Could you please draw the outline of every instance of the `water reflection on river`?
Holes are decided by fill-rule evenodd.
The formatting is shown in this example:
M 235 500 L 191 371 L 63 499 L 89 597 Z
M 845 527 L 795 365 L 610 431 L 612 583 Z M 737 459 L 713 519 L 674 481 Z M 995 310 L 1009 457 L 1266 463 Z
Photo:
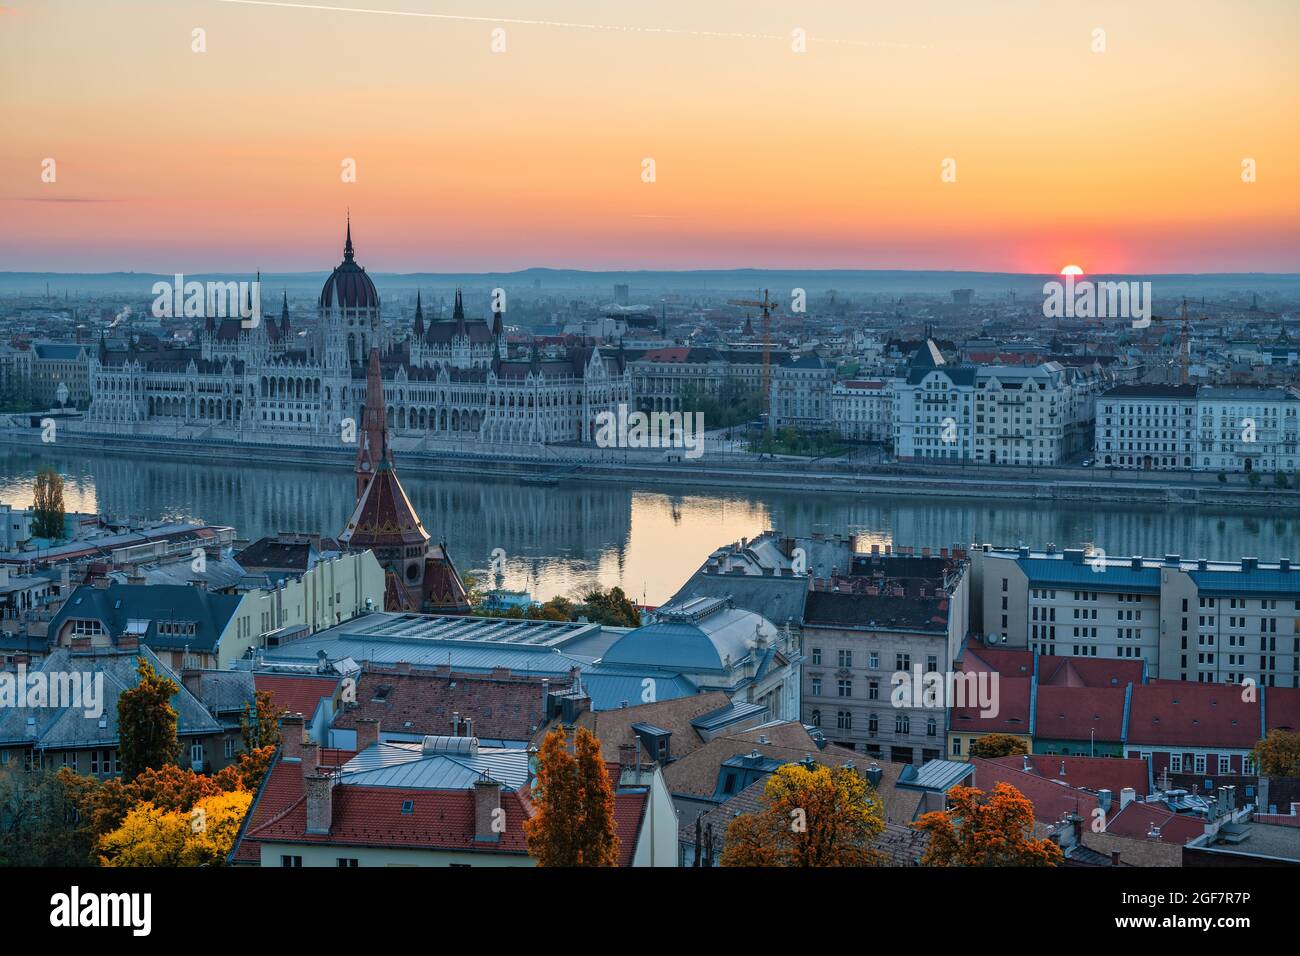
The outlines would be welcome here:
M 536 598 L 573 593 L 586 584 L 617 585 L 654 605 L 668 597 L 715 547 L 772 527 L 799 534 L 855 530 L 868 543 L 939 547 L 975 541 L 1066 547 L 1092 541 L 1111 555 L 1179 553 L 1189 557 L 1299 557 L 1300 513 L 1045 503 L 773 492 L 661 489 L 602 484 L 543 487 L 507 480 L 406 475 L 402 481 L 431 534 L 446 541 L 462 570 L 483 576 L 494 547 L 508 554 L 506 587 L 530 590 Z M 353 504 L 354 476 L 344 468 L 311 470 L 251 463 L 245 467 L 135 460 L 126 456 L 6 449 L 0 453 L 0 503 L 30 506 L 34 471 L 46 461 L 64 474 L 67 509 L 146 518 L 187 518 L 234 526 L 241 537 L 251 539 L 278 531 L 339 532 Z

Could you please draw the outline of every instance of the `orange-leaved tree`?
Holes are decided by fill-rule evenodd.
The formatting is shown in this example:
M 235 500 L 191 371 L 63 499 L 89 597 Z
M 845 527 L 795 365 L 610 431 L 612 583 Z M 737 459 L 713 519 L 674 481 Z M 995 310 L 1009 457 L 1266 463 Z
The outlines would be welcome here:
M 1300 776 L 1300 732 L 1274 729 L 1256 744 L 1252 751 L 1252 756 L 1260 774 L 1268 776 Z
M 911 825 L 916 829 L 928 833 L 930 840 L 921 862 L 927 866 L 1056 866 L 1062 861 L 1061 851 L 1050 839 L 1034 839 L 1034 811 L 1032 803 L 1010 784 L 997 783 L 989 797 L 974 787 L 957 786 L 947 792 L 948 810 L 926 813 Z
M 728 825 L 721 862 L 722 866 L 756 866 L 823 867 L 880 865 L 883 856 L 872 845 L 885 829 L 881 802 L 860 774 L 851 767 L 807 766 L 789 763 L 775 770 L 763 788 L 764 811 L 736 816 Z
M 524 825 L 529 852 L 540 866 L 612 866 L 617 864 L 619 842 L 614 825 L 614 795 L 607 769 L 602 759 L 598 739 L 583 727 L 576 731 L 573 754 L 567 750 L 568 735 L 563 728 L 557 728 L 546 735 L 539 752 L 536 779 L 531 790 L 536 812 Z

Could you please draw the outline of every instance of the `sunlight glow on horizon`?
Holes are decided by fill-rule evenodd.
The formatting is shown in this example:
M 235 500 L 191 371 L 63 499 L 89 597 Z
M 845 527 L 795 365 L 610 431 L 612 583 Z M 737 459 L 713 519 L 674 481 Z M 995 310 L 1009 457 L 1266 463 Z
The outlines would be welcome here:
M 339 224 L 351 206 L 360 262 L 381 272 L 509 272 L 532 267 L 599 270 L 764 269 L 962 270 L 1051 275 L 1061 262 L 1089 262 L 1090 273 L 1300 272 L 1300 125 L 1287 121 L 1300 97 L 1300 3 L 1258 0 L 1248 16 L 1226 14 L 1215 0 L 1097 0 L 1084 15 L 1060 5 L 974 5 L 936 0 L 925 11 L 745 0 L 664 0 L 653 8 L 594 6 L 585 0 L 494 0 L 474 15 L 428 14 L 425 0 L 365 0 L 394 16 L 208 1 L 6 0 L 0 44 L 0 125 L 10 134 L 0 146 L 0 269 L 17 271 L 286 272 L 327 270 L 337 263 Z M 529 21 L 610 24 L 610 29 L 556 29 Z M 1107 52 L 1090 52 L 1091 30 L 1106 23 Z M 792 26 L 807 30 L 807 52 L 791 50 Z M 45 158 L 57 160 L 57 182 L 40 180 Z M 196 24 L 206 31 L 206 51 L 190 49 Z M 493 53 L 492 29 L 505 29 L 505 50 Z M 647 156 L 657 163 L 654 183 L 640 178 Z M 356 182 L 339 177 L 346 159 L 356 162 Z M 1255 181 L 1242 180 L 1243 160 L 1258 164 Z

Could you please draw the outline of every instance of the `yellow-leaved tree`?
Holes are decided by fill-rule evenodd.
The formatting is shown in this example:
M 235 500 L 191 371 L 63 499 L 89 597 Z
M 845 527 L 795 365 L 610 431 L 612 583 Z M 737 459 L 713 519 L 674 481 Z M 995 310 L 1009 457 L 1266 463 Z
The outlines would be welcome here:
M 136 804 L 129 810 L 120 826 L 103 836 L 99 843 L 99 861 L 102 866 L 135 867 L 221 866 L 233 845 L 241 822 L 252 800 L 252 793 L 242 790 L 213 794 L 195 802 L 190 810 L 165 810 L 148 801 Z
M 728 825 L 721 862 L 723 866 L 831 867 L 880 865 L 884 860 L 872 844 L 885 830 L 882 806 L 874 791 L 854 768 L 787 764 L 777 769 L 766 782 L 763 795 L 764 811 L 736 816 Z

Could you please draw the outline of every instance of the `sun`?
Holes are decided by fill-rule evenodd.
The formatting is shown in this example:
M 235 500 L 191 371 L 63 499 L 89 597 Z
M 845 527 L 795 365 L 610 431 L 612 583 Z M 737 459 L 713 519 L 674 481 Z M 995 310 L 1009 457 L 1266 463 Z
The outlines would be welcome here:
M 1060 274 L 1063 275 L 1078 276 L 1083 275 L 1083 271 L 1081 267 L 1077 265 L 1071 264 L 1062 268 Z

